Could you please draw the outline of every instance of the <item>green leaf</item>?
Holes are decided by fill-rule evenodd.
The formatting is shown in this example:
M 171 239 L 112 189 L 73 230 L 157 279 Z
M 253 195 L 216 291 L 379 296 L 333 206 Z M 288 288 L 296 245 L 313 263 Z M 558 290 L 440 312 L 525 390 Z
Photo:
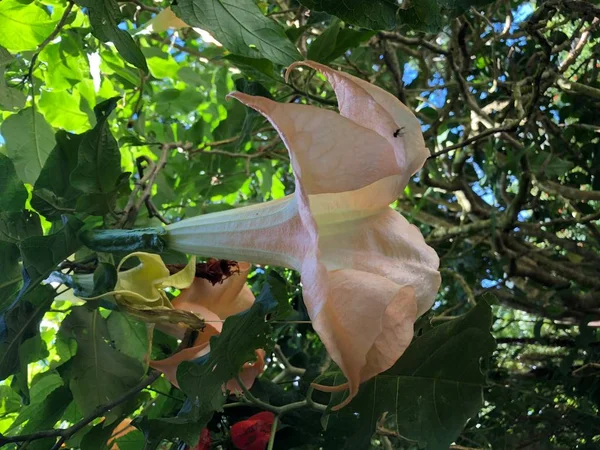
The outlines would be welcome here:
M 62 386 L 52 391 L 43 401 L 32 403 L 23 409 L 13 425 L 17 424 L 26 423 L 19 433 L 26 434 L 36 432 L 42 430 L 52 429 L 61 418 L 72 401 L 72 396 L 67 386 Z M 35 441 L 26 446 L 28 449 L 41 450 L 46 450 L 50 448 L 54 445 L 56 438 L 49 438 Z
M 270 82 L 274 81 L 283 82 L 282 78 L 275 70 L 274 64 L 270 60 L 263 58 L 252 58 L 233 54 L 225 56 L 225 58 L 241 70 L 245 74 L 250 77 L 259 81 Z
M 399 16 L 399 22 L 413 29 L 431 32 L 435 32 L 442 28 L 443 24 L 439 0 L 424 0 L 417 2 L 411 2 L 406 9 L 401 9 Z
M 124 354 L 143 362 L 147 355 L 149 349 L 148 334 L 146 324 L 126 314 L 121 313 L 113 310 L 107 320 L 107 326 L 114 343 L 115 348 Z
M 120 450 L 139 450 L 143 449 L 145 444 L 145 440 L 144 436 L 141 431 L 137 430 L 133 430 L 124 435 L 116 440 L 116 444 Z
M 81 99 L 77 90 L 72 93 L 65 91 L 43 91 L 38 104 L 41 112 L 49 123 L 54 127 L 64 129 L 73 132 L 81 132 L 89 130 L 91 126 L 90 120 L 87 114 L 81 110 L 80 105 Z
M 76 206 L 76 210 L 79 212 L 84 212 L 93 215 L 97 215 L 101 216 L 114 211 L 116 202 L 118 197 L 124 195 L 128 195 L 131 191 L 129 185 L 130 172 L 120 173 L 115 186 L 110 192 L 102 193 L 90 193 L 82 195 L 78 200 Z
M 200 27 L 207 30 L 232 53 L 252 58 L 265 58 L 276 64 L 288 65 L 297 60 L 301 59 L 301 55 L 285 34 L 282 28 L 272 20 L 264 16 L 253 0 L 179 0 L 172 10 L 186 23 L 194 27 Z
M 27 340 L 35 337 L 39 340 L 39 324 L 44 314 L 51 304 L 54 297 L 54 291 L 49 285 L 43 285 L 36 288 L 0 316 L 0 381 L 19 370 L 21 365 L 21 356 L 19 350 L 20 346 Z
M 199 414 L 198 407 L 191 407 L 191 411 L 184 413 L 180 412 L 177 417 L 173 417 L 156 419 L 150 419 L 143 417 L 139 422 L 139 426 L 143 433 L 146 442 L 147 448 L 156 448 L 164 439 L 181 439 L 191 447 L 197 444 L 202 430 L 211 418 L 214 413 Z
M 148 67 L 145 58 L 139 47 L 128 32 L 117 27 L 121 21 L 122 15 L 118 4 L 116 0 L 76 0 L 75 3 L 88 9 L 92 31 L 95 37 L 104 42 L 112 42 L 124 60 L 148 73 Z
M 33 50 L 53 32 L 57 21 L 51 17 L 48 11 L 35 2 L 27 3 L 16 0 L 3 0 L 0 4 L 0 45 L 13 52 L 17 52 Z
M 307 55 L 307 59 L 323 63 L 328 63 L 331 59 L 329 57 L 336 45 L 337 38 L 340 30 L 341 23 L 339 19 L 336 19 L 326 30 L 313 41 L 308 49 Z
M 58 219 L 62 214 L 75 212 L 77 198 L 83 193 L 71 185 L 69 177 L 73 170 L 77 167 L 78 153 L 83 135 L 77 135 L 58 130 L 56 134 L 56 145 L 49 155 L 34 186 L 31 204 L 36 210 L 50 220 Z
M 85 54 L 79 41 L 69 34 L 65 33 L 61 33 L 61 39 L 59 43 L 47 45 L 42 51 L 39 56 L 39 60 L 47 64 L 47 69 L 43 74 L 46 87 L 55 90 L 64 91 L 72 88 L 78 83 L 83 80 L 89 71 L 89 64 Z
M 71 173 L 70 178 L 71 184 L 85 193 L 107 194 L 114 191 L 121 174 L 121 156 L 117 142 L 111 133 L 108 121 L 108 116 L 116 106 L 117 98 L 113 98 L 97 105 L 94 110 L 97 117 L 97 124 L 92 130 L 84 134 L 80 143 L 78 151 L 78 164 Z
M 108 450 L 112 445 L 108 448 L 108 441 L 112 434 L 117 424 L 113 423 L 107 425 L 104 423 L 99 423 L 91 428 L 83 437 L 79 446 L 80 450 Z
M 360 443 L 368 443 L 378 421 L 385 412 L 391 420 L 385 422 L 386 428 L 390 428 L 408 440 L 417 441 L 421 447 L 425 446 L 429 450 L 446 450 L 462 430 L 468 419 L 479 411 L 483 403 L 482 389 L 487 382 L 480 368 L 480 361 L 490 356 L 496 345 L 490 331 L 492 318 L 491 307 L 482 299 L 478 304 L 463 317 L 435 327 L 416 338 L 403 355 L 391 369 L 361 385 L 359 393 L 352 402 L 331 419 L 332 429 L 327 431 L 333 436 L 337 433 L 344 434 L 345 448 L 361 448 Z M 341 400 L 338 396 L 331 401 L 336 403 Z
M 112 339 L 107 323 L 98 310 L 91 310 L 86 307 L 75 307 L 61 325 L 60 334 L 65 338 L 74 339 L 77 343 L 77 354 L 71 359 L 72 367 L 72 377 L 70 381 L 70 386 L 74 399 L 83 415 L 90 413 L 97 407 L 113 400 L 136 384 L 144 374 L 144 369 L 138 361 L 118 351 L 109 344 Z M 111 410 L 111 414 L 119 415 L 125 405 L 120 405 Z
M 0 385 L 0 418 L 8 414 L 18 412 L 21 408 L 21 399 L 18 395 L 10 386 L 6 385 Z
M 191 362 L 184 362 L 178 366 L 177 379 L 181 388 L 193 401 L 198 400 L 202 414 L 220 409 L 225 400 L 222 390 L 222 385 L 237 375 L 244 364 L 256 358 L 255 350 L 266 346 L 269 341 L 271 327 L 266 318 L 267 314 L 275 311 L 278 305 L 271 292 L 270 285 L 266 283 L 261 293 L 249 310 L 226 319 L 224 323 L 222 333 L 211 338 L 210 343 L 211 352 L 204 358 Z
M 0 153 L 0 191 L 2 194 L 0 197 L 0 211 L 18 211 L 24 208 L 27 197 L 27 191 L 22 183 L 18 178 L 12 161 L 7 157 Z M 2 239 L 1 234 L 0 239 Z
M 21 269 L 18 263 L 20 255 L 17 245 L 13 243 L 0 241 L 0 312 L 5 311 L 12 303 L 21 288 L 22 280 Z
M 147 59 L 147 63 L 149 68 L 150 74 L 157 79 L 170 78 L 174 78 L 180 68 L 180 66 L 169 54 L 164 52 L 159 49 L 151 47 L 146 47 L 141 50 Z
M 31 404 L 40 403 L 51 393 L 65 384 L 59 374 L 55 371 L 48 371 L 36 377 L 30 390 Z
M 336 16 L 348 23 L 372 30 L 391 29 L 396 25 L 396 13 L 398 9 L 398 5 L 393 1 L 389 0 L 347 0 L 343 1 L 335 0 L 300 0 L 300 3 L 312 10 L 319 11 L 323 11 Z
M 77 235 L 83 224 L 80 220 L 74 217 L 70 217 L 65 219 L 64 225 L 60 230 L 53 234 L 46 236 L 33 236 L 20 241 L 18 245 L 21 252 L 24 267 L 32 284 L 34 285 L 40 282 L 48 276 L 57 265 L 77 250 L 81 245 Z
M 19 110 L 25 107 L 26 101 L 26 97 L 18 88 L 14 87 L 9 87 L 6 82 L 4 74 L 5 68 L 0 64 L 0 107 L 7 111 L 15 110 Z
M 310 46 L 308 50 L 307 58 L 318 62 L 325 63 L 332 61 L 341 56 L 349 49 L 357 46 L 361 43 L 371 38 L 375 33 L 372 31 L 361 31 L 345 28 L 340 28 L 340 20 L 335 20 L 332 25 L 328 28 L 319 36 L 318 36 Z
M 0 131 L 6 141 L 6 152 L 13 162 L 17 173 L 23 182 L 34 184 L 50 152 L 55 145 L 54 132 L 40 113 L 29 107 L 9 117 L 3 121 Z
M 335 47 L 328 56 L 330 62 L 341 56 L 348 50 L 357 47 L 362 43 L 367 41 L 376 34 L 374 31 L 350 29 L 351 28 L 344 28 L 339 31 L 336 40 Z
M 11 212 L 4 212 L 0 213 L 0 242 L 16 244 L 20 241 L 32 236 L 37 236 L 42 234 L 40 220 L 38 215 L 30 211 L 22 211 L 18 212 L 15 211 Z

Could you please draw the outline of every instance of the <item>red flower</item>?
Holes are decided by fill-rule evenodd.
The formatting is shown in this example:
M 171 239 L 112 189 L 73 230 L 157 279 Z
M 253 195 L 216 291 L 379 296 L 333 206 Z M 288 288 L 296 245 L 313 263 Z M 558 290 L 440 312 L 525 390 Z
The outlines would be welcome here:
M 272 412 L 261 412 L 250 417 L 246 420 L 234 424 L 231 428 L 231 435 L 232 441 L 235 447 L 240 450 L 265 450 L 269 441 L 271 434 L 271 430 L 275 417 Z
M 192 450 L 210 450 L 211 443 L 211 439 L 209 430 L 206 428 L 204 428 L 201 433 L 198 443 L 194 449 Z

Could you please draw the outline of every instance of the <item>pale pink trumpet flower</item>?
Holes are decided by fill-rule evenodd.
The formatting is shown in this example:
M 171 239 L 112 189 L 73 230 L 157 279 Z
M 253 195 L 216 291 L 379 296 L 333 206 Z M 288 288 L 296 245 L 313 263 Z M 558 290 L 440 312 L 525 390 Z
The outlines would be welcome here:
M 350 395 L 335 410 L 348 403 L 358 392 L 359 384 L 390 368 L 403 353 L 412 340 L 415 319 L 431 307 L 440 285 L 439 260 L 434 250 L 428 246 L 419 230 L 388 205 L 401 196 L 411 176 L 421 168 L 429 154 L 424 144 L 419 122 L 411 111 L 391 94 L 365 81 L 314 62 L 306 61 L 292 64 L 287 72 L 299 66 L 308 66 L 321 72 L 333 86 L 338 100 L 339 112 L 302 104 L 280 103 L 264 98 L 236 92 L 229 95 L 259 112 L 270 121 L 287 147 L 296 179 L 296 192 L 284 198 L 252 206 L 186 219 L 167 226 L 167 243 L 170 248 L 187 253 L 289 267 L 301 272 L 304 300 L 315 330 L 347 379 L 345 384 L 335 387 L 316 385 L 318 389 L 329 391 L 348 390 Z

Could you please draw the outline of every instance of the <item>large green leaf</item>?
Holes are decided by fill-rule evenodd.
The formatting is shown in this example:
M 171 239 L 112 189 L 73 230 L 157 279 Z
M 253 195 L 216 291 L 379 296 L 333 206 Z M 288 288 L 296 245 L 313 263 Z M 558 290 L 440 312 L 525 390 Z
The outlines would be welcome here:
M 35 184 L 31 203 L 34 208 L 50 220 L 55 220 L 63 214 L 75 212 L 77 198 L 83 193 L 71 185 L 69 177 L 72 171 L 77 167 L 79 146 L 84 135 L 77 135 L 58 130 L 56 134 L 56 145 L 48 157 Z
M 106 194 L 115 190 L 121 173 L 121 156 L 117 142 L 111 133 L 107 118 L 116 106 L 117 98 L 113 98 L 97 105 L 94 110 L 97 117 L 97 123 L 95 127 L 84 135 L 79 145 L 78 154 L 78 164 L 71 173 L 70 178 L 71 184 L 76 188 L 86 193 Z
M 377 423 L 385 412 L 389 418 L 384 425 L 405 438 L 418 442 L 429 450 L 446 449 L 460 433 L 467 421 L 479 411 L 483 403 L 482 390 L 487 381 L 480 367 L 481 360 L 490 356 L 496 344 L 490 333 L 492 315 L 490 306 L 482 299 L 469 313 L 459 319 L 434 327 L 414 340 L 404 354 L 392 368 L 362 385 L 358 394 L 349 405 L 341 410 L 331 421 L 330 437 L 332 446 L 357 449 L 366 448 Z M 339 396 L 334 396 L 333 402 L 340 402 Z M 335 440 L 342 434 L 342 441 Z
M 82 111 L 80 103 L 81 99 L 79 92 L 68 93 L 67 91 L 44 91 L 39 100 L 39 109 L 46 119 L 53 127 L 62 129 L 77 133 L 89 130 L 91 127 L 90 119 L 86 113 Z
M 273 312 L 278 306 L 272 294 L 269 284 L 266 284 L 250 310 L 244 312 L 228 318 L 224 323 L 222 333 L 218 336 L 212 337 L 210 343 L 211 351 L 207 357 L 191 362 L 185 362 L 180 365 L 177 371 L 177 379 L 182 389 L 192 400 L 196 399 L 200 404 L 200 410 L 202 414 L 220 409 L 225 400 L 222 390 L 222 385 L 238 374 L 244 363 L 255 359 L 255 350 L 266 346 L 269 341 L 270 325 L 266 319 L 267 314 Z
M 51 305 L 54 294 L 54 290 L 48 285 L 42 285 L 33 290 L 16 304 L 0 315 L 0 381 L 21 369 L 22 357 L 28 357 L 19 351 L 21 345 L 27 340 L 33 338 L 39 339 L 39 324 L 44 314 Z
M 31 236 L 19 242 L 19 248 L 21 252 L 24 267 L 31 283 L 34 285 L 40 282 L 48 276 L 56 266 L 66 258 L 74 253 L 81 245 L 77 235 L 83 224 L 80 220 L 74 217 L 68 217 L 60 230 L 53 234 L 46 236 Z
M 394 27 L 396 23 L 396 13 L 399 8 L 395 1 L 387 0 L 347 0 L 343 1 L 333 0 L 300 0 L 300 3 L 312 10 L 319 11 L 323 11 L 336 16 L 349 23 L 373 30 L 386 29 L 390 29 Z
M 22 211 L 0 212 L 0 242 L 3 242 L 15 244 L 31 236 L 36 236 L 41 234 L 41 228 L 39 216 L 31 211 L 23 210 Z
M 27 192 L 24 186 L 17 176 L 14 165 L 10 159 L 4 155 L 0 153 L 0 191 L 3 195 L 0 195 L 0 211 L 18 211 L 23 209 L 27 198 Z
M 348 23 L 372 30 L 392 29 L 401 23 L 415 29 L 434 32 L 439 30 L 444 26 L 443 14 L 447 14 L 452 17 L 461 14 L 471 6 L 488 4 L 490 0 L 423 0 L 408 2 L 398 2 L 391 0 L 299 0 L 301 4 L 313 10 L 326 12 L 336 16 Z
M 129 63 L 147 72 L 148 69 L 144 55 L 129 33 L 117 27 L 121 21 L 122 15 L 116 0 L 74 0 L 77 4 L 88 9 L 93 33 L 101 42 L 112 42 L 118 50 L 120 55 Z
M 62 33 L 60 43 L 47 45 L 40 54 L 38 59 L 47 64 L 47 70 L 43 72 L 45 86 L 50 89 L 62 91 L 73 88 L 74 86 L 85 78 L 85 74 L 89 71 L 89 64 L 80 41 L 70 34 Z
M 13 425 L 22 423 L 26 423 L 19 432 L 23 434 L 31 433 L 43 430 L 52 429 L 61 418 L 72 401 L 72 396 L 67 386 L 57 386 L 57 388 L 47 393 L 47 396 L 37 401 L 32 400 L 31 404 L 22 409 L 17 419 Z M 35 450 L 46 450 L 52 447 L 57 438 L 48 438 L 34 441 L 26 446 Z
M 42 232 L 38 214 L 23 210 L 22 211 L 0 212 L 0 312 L 4 311 L 13 301 L 22 284 L 22 280 L 21 269 L 19 264 L 20 254 L 17 244 L 22 240 L 32 236 L 40 235 Z
M 3 0 L 0 4 L 0 44 L 13 52 L 33 50 L 52 33 L 58 20 L 51 17 L 48 11 L 35 2 L 28 3 L 16 0 Z
M 191 26 L 196 26 L 207 30 L 229 50 L 233 53 L 252 58 L 265 58 L 277 64 L 288 65 L 297 60 L 301 59 L 301 55 L 278 24 L 264 16 L 253 0 L 180 0 L 173 7 L 174 12 L 184 21 Z
M 148 333 L 146 324 L 126 314 L 113 310 L 107 320 L 107 326 L 116 349 L 125 354 L 142 362 L 148 355 Z M 111 289 L 114 287 L 114 283 L 112 283 Z
M 77 343 L 77 353 L 72 359 L 72 376 L 70 382 L 70 388 L 76 403 L 83 414 L 88 414 L 96 408 L 109 402 L 125 392 L 137 383 L 144 374 L 144 369 L 141 363 L 135 359 L 117 350 L 110 345 L 112 338 L 106 322 L 98 310 L 91 310 L 86 307 L 75 307 L 61 325 L 60 333 L 62 337 L 74 339 Z M 114 408 L 111 413 L 117 416 L 122 409 L 123 404 Z
M 307 57 L 308 59 L 323 63 L 327 63 L 343 55 L 346 50 L 357 46 L 362 42 L 367 40 L 374 35 L 374 31 L 361 31 L 345 28 L 341 28 L 341 24 L 339 20 L 335 20 L 324 32 L 313 41 L 308 50 Z
M 29 107 L 4 120 L 0 129 L 6 143 L 7 154 L 14 163 L 16 171 L 22 181 L 27 183 L 34 184 L 50 152 L 55 145 L 54 134 L 52 129 L 40 113 Z

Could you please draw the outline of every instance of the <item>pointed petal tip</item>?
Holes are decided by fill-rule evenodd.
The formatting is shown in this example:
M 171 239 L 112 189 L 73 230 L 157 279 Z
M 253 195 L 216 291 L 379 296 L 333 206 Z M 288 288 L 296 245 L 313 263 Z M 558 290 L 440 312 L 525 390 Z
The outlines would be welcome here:
M 322 392 L 330 393 L 334 393 L 343 391 L 349 389 L 349 385 L 347 381 L 346 383 L 341 384 L 332 386 L 319 384 L 317 383 L 311 383 L 311 387 Z
M 311 387 L 312 387 L 316 390 L 327 393 L 335 393 L 342 392 L 348 390 L 350 391 L 347 397 L 340 403 L 332 407 L 331 411 L 337 411 L 349 404 L 356 394 L 358 392 L 352 392 L 348 382 L 342 384 L 333 386 L 323 385 L 315 383 L 311 383 Z
M 311 60 L 304 60 L 302 61 L 298 61 L 291 64 L 287 69 L 285 73 L 284 78 L 285 82 L 287 83 L 291 72 L 297 67 L 306 66 L 318 71 L 323 72 L 332 71 L 334 70 L 329 67 Z

